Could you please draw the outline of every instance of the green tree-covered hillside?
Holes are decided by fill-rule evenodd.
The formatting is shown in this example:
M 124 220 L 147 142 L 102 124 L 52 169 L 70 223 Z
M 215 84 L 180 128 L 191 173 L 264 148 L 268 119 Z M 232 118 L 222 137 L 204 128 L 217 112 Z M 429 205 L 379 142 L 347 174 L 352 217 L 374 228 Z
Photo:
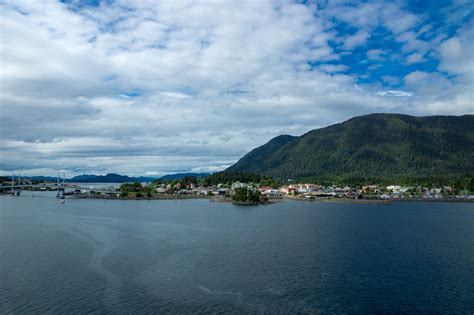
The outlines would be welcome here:
M 309 178 L 329 176 L 426 176 L 468 174 L 474 173 L 474 115 L 417 117 L 397 114 L 372 114 L 353 118 L 345 122 L 314 130 L 299 137 L 283 136 L 276 137 L 266 144 L 250 152 L 227 170 L 231 171 L 250 172 L 271 176 L 280 179 L 295 178 Z

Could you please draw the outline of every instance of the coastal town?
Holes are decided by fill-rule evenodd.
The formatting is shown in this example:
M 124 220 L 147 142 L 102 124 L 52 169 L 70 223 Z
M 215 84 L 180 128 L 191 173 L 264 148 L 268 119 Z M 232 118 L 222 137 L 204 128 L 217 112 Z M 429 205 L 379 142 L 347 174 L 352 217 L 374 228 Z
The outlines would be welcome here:
M 302 183 L 285 185 L 278 187 L 267 186 L 251 183 L 243 183 L 236 181 L 230 185 L 222 184 L 208 187 L 198 186 L 191 184 L 183 186 L 179 183 L 173 186 L 169 184 L 161 184 L 156 188 L 156 192 L 162 194 L 212 195 L 217 196 L 227 196 L 231 197 L 239 189 L 246 189 L 250 191 L 257 191 L 263 196 L 270 198 L 295 197 L 302 199 L 342 198 L 351 199 L 411 199 L 415 198 L 430 199 L 441 199 L 449 197 L 452 198 L 465 199 L 474 198 L 468 190 L 462 191 L 456 195 L 454 188 L 449 186 L 431 188 L 425 187 L 410 187 L 398 185 L 390 185 L 382 187 L 377 185 L 368 185 L 360 187 L 348 187 L 350 186 L 339 187 L 334 185 L 330 186 L 326 186 L 315 184 Z
M 415 187 L 396 185 L 381 186 L 375 185 L 369 185 L 358 187 L 351 187 L 347 186 L 341 187 L 335 185 L 325 186 L 316 184 L 302 183 L 284 185 L 276 187 L 261 185 L 257 183 L 244 183 L 237 181 L 230 184 L 219 184 L 207 187 L 201 186 L 196 186 L 192 183 L 184 186 L 179 183 L 174 185 L 166 184 L 161 184 L 156 187 L 156 193 L 159 194 L 196 196 L 209 196 L 232 197 L 241 189 L 257 193 L 264 198 L 270 199 L 288 198 L 306 200 L 418 200 L 474 200 L 474 196 L 469 190 L 457 191 L 451 186 L 435 187 L 431 188 L 419 186 Z
M 413 201 L 474 201 L 474 192 L 470 186 L 461 189 L 447 185 L 435 187 L 392 185 L 361 185 L 357 186 L 327 185 L 308 183 L 297 183 L 289 182 L 283 185 L 263 179 L 259 182 L 253 182 L 229 181 L 211 184 L 202 179 L 190 176 L 179 180 L 167 181 L 158 180 L 146 183 L 139 182 L 115 184 L 101 184 L 74 183 L 61 181 L 53 182 L 43 181 L 39 182 L 25 178 L 20 178 L 4 180 L 0 183 L 0 193 L 16 195 L 20 195 L 22 190 L 46 191 L 57 191 L 57 198 L 116 199 L 181 199 L 208 198 L 214 200 L 226 200 L 244 204 L 257 204 L 284 199 L 316 201 L 347 201 L 370 202 Z

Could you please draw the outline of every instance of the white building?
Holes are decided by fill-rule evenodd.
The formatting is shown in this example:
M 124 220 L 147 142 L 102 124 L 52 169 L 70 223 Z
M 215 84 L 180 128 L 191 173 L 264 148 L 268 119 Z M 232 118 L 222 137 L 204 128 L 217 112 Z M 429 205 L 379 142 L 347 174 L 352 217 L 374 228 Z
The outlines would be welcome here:
M 231 190 L 235 190 L 239 188 L 247 188 L 248 186 L 247 184 L 239 182 L 240 181 L 238 181 L 234 182 L 231 186 Z

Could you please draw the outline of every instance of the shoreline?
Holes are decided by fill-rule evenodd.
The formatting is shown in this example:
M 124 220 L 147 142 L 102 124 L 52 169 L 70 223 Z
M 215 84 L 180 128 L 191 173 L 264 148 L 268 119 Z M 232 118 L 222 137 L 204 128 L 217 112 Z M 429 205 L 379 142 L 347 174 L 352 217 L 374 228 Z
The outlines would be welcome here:
M 304 197 L 294 196 L 268 197 L 268 202 L 250 203 L 235 202 L 229 197 L 212 195 L 184 194 L 156 194 L 149 197 L 144 196 L 142 197 L 131 196 L 127 197 L 123 197 L 107 194 L 103 195 L 95 194 L 81 194 L 77 195 L 66 195 L 64 199 L 85 199 L 108 200 L 121 200 L 125 201 L 142 200 L 181 200 L 202 199 L 206 199 L 210 202 L 222 202 L 231 203 L 244 206 L 255 205 L 265 205 L 288 200 L 311 202 L 318 202 L 363 204 L 386 205 L 402 202 L 422 202 L 437 203 L 441 202 L 450 203 L 474 203 L 474 198 L 404 198 L 382 199 L 369 198 L 365 199 L 358 199 L 339 197 L 340 198 L 330 197 L 317 197 L 313 199 Z M 1 193 L 0 196 L 12 195 L 10 193 Z
M 338 202 L 342 203 L 365 204 L 377 204 L 388 205 L 393 203 L 404 202 L 434 202 L 457 203 L 474 203 L 474 199 L 468 198 L 405 198 L 381 199 L 363 199 L 341 198 L 317 198 L 313 199 L 307 198 L 295 197 L 285 196 L 284 199 L 300 201 L 315 202 Z
M 66 196 L 65 200 L 66 199 L 85 199 L 108 200 L 121 200 L 125 201 L 144 200 L 187 200 L 206 199 L 210 202 L 217 202 L 230 203 L 238 205 L 248 206 L 257 205 L 267 205 L 273 203 L 277 200 L 281 200 L 284 198 L 279 198 L 275 200 L 270 200 L 266 202 L 254 203 L 236 202 L 229 197 L 218 196 L 196 195 L 187 195 L 183 194 L 179 195 L 171 195 L 161 194 L 159 195 L 155 195 L 151 197 L 124 197 L 105 195 L 86 195 Z
M 291 200 L 296 201 L 319 202 L 352 203 L 355 204 L 365 204 L 388 205 L 392 203 L 405 202 L 433 202 L 462 203 L 474 203 L 474 199 L 468 198 L 404 198 L 382 199 L 363 199 L 341 198 L 315 198 L 315 199 L 287 196 L 269 198 L 268 202 L 254 203 L 241 203 L 233 201 L 232 198 L 220 196 L 196 195 L 176 194 L 171 195 L 165 194 L 161 194 L 148 197 L 124 197 L 105 195 L 81 195 L 73 196 L 69 198 L 66 195 L 66 199 L 87 199 L 110 200 L 122 200 L 126 201 L 135 200 L 179 200 L 202 199 L 207 199 L 211 202 L 221 202 L 232 203 L 238 205 L 243 205 L 247 206 L 252 205 L 265 205 L 274 203 L 280 201 Z
M 212 196 L 200 195 L 187 195 L 183 194 L 179 195 L 178 194 L 174 195 L 161 194 L 159 195 L 154 195 L 150 197 L 125 197 L 106 195 L 78 195 L 70 197 L 66 196 L 66 199 L 88 199 L 109 200 L 166 200 L 175 200 L 198 199 L 212 199 Z

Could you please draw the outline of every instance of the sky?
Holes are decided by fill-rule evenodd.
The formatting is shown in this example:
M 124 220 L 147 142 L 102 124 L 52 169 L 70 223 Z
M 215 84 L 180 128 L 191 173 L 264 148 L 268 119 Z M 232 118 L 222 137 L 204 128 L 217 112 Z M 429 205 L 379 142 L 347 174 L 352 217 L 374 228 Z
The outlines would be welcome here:
M 0 0 L 0 174 L 55 175 L 59 169 L 67 175 L 116 173 L 155 176 L 179 172 L 212 172 L 225 169 L 250 150 L 281 134 L 300 135 L 310 130 L 341 122 L 354 116 L 377 112 L 400 113 L 420 116 L 431 115 L 461 115 L 474 113 L 474 1 L 457 0 L 449 1 L 291 1 L 287 0 L 191 1 L 122 1 L 108 0 L 74 1 Z

